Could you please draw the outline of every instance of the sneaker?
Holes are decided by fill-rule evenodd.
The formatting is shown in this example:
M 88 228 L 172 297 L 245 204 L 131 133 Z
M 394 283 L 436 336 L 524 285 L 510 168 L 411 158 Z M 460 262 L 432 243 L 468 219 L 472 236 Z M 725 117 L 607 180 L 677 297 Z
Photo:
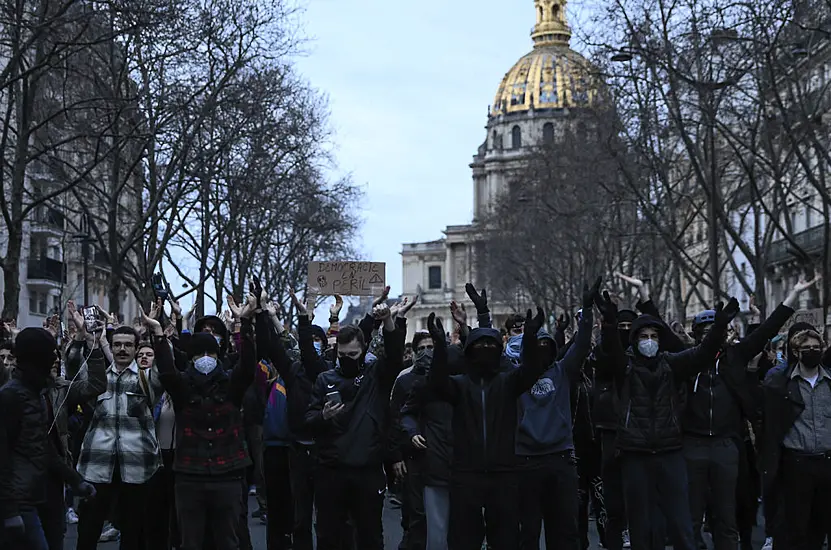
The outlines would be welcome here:
M 395 495 L 391 495 L 389 499 L 389 501 L 392 507 L 396 509 L 401 507 L 402 503 L 400 499 Z
M 773 550 L 773 538 L 771 537 L 767 537 L 764 544 L 762 548 L 762 550 Z
M 79 520 L 78 516 L 76 512 L 73 508 L 68 508 L 66 514 L 66 522 L 69 524 L 77 524 Z
M 104 529 L 99 539 L 99 542 L 109 542 L 116 541 L 120 539 L 120 532 L 112 526 L 109 526 Z
M 622 537 L 623 541 L 622 547 L 625 548 L 631 548 L 631 545 L 629 533 L 628 529 L 623 531 Z
M 267 525 L 268 523 L 267 513 L 264 512 L 260 515 L 259 520 L 262 525 Z
M 257 492 L 257 490 L 255 486 L 250 486 L 249 489 L 249 496 L 256 496 Z
M 251 517 L 255 519 L 260 518 L 265 515 L 265 511 L 261 508 L 259 508 L 251 513 Z

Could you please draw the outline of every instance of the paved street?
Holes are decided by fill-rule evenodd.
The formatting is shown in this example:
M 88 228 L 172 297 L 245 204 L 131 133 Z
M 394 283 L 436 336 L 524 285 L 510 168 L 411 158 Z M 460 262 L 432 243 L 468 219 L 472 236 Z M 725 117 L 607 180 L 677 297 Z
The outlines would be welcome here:
M 392 509 L 387 499 L 384 511 L 384 522 L 385 550 L 396 550 L 401 539 L 400 516 L 399 510 Z M 254 550 L 266 550 L 265 537 L 265 526 L 255 519 L 249 522 Z M 75 550 L 76 535 L 75 526 L 69 526 L 65 546 L 65 550 Z M 754 532 L 753 547 L 758 550 L 764 544 L 764 533 L 762 528 L 757 528 Z M 590 528 L 590 548 L 595 549 L 600 548 L 593 522 Z M 99 544 L 99 550 L 118 550 L 117 542 Z M 251 497 L 248 507 L 252 510 L 256 509 L 256 501 Z M 709 535 L 705 534 L 705 540 L 709 543 L 709 548 L 713 547 Z M 544 548 L 544 541 L 539 547 Z

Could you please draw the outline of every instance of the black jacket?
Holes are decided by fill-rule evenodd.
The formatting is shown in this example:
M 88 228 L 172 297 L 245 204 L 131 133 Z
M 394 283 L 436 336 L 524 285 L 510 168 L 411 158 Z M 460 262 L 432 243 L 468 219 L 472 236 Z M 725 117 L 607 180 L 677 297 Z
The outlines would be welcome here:
M 320 374 L 316 379 L 309 408 L 306 414 L 306 425 L 315 438 L 320 463 L 329 466 L 340 465 L 354 467 L 381 465 L 388 451 L 388 438 L 390 422 L 390 410 L 389 401 L 394 381 L 403 368 L 403 340 L 397 328 L 394 332 L 384 332 L 385 357 L 365 366 L 363 372 L 356 378 L 344 377 L 335 368 Z M 345 410 L 333 418 L 325 420 L 322 413 L 327 394 L 336 391 L 340 393 Z
M 727 326 L 715 326 L 699 346 L 676 353 L 660 350 L 656 357 L 646 358 L 637 351 L 637 335 L 640 330 L 650 326 L 659 329 L 662 346 L 668 328 L 658 319 L 645 315 L 634 321 L 631 331 L 631 348 L 624 353 L 619 339 L 611 338 L 611 360 L 601 367 L 611 368 L 611 373 L 603 373 L 614 378 L 618 396 L 618 417 L 617 448 L 626 451 L 657 453 L 681 449 L 683 442 L 680 420 L 683 409 L 684 392 L 683 385 L 685 381 L 694 376 L 716 356 Z
M 19 377 L 13 377 L 0 390 L 0 520 L 18 516 L 21 508 L 32 507 L 45 502 L 47 477 L 51 474 L 75 487 L 82 481 L 80 477 L 57 452 L 57 443 L 50 443 L 48 438 L 49 422 L 43 389 L 30 385 Z
M 766 319 L 764 323 L 736 344 L 727 347 L 687 384 L 688 393 L 687 404 L 682 423 L 685 434 L 704 437 L 725 437 L 740 438 L 744 424 L 743 419 L 750 420 L 753 426 L 758 426 L 758 417 L 753 395 L 753 387 L 748 384 L 749 380 L 746 371 L 748 363 L 763 350 L 768 341 L 775 336 L 793 313 L 792 309 L 782 304 Z
M 401 410 L 401 424 L 406 434 L 417 473 L 422 474 L 425 486 L 448 486 L 451 478 L 451 464 L 453 453 L 453 408 L 451 404 L 440 399 L 428 386 L 427 376 L 416 376 L 412 389 Z M 412 446 L 411 440 L 416 434 L 425 437 L 427 450 L 419 450 Z
M 521 365 L 516 368 L 498 372 L 488 377 L 480 377 L 472 374 L 450 375 L 448 363 L 448 347 L 442 343 L 437 343 L 429 376 L 429 387 L 440 398 L 453 406 L 453 435 L 454 447 L 452 467 L 454 471 L 477 472 L 481 473 L 490 472 L 511 471 L 518 467 L 515 445 L 517 422 L 517 399 L 532 387 L 547 368 L 541 357 L 536 334 L 524 334 Z M 465 345 L 466 352 L 480 338 L 490 336 L 491 329 L 474 329 L 469 335 Z

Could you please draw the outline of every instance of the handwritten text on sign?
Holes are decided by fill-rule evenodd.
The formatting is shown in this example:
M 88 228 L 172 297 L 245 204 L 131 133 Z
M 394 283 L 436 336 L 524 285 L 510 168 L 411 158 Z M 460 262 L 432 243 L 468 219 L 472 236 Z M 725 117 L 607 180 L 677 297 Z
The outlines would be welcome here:
M 385 286 L 385 263 L 379 262 L 310 262 L 308 268 L 308 277 L 309 293 L 317 295 L 370 296 L 380 294 Z

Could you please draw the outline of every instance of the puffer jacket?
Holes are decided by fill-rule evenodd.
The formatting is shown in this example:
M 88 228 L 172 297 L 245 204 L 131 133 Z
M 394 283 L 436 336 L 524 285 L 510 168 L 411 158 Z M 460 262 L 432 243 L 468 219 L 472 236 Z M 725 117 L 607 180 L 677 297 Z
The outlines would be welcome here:
M 624 352 L 618 339 L 611 338 L 612 360 L 597 366 L 613 368 L 611 374 L 614 378 L 618 395 L 618 418 L 617 447 L 623 451 L 654 453 L 667 452 L 680 449 L 683 445 L 681 421 L 684 399 L 684 382 L 693 377 L 713 360 L 718 352 L 727 327 L 716 325 L 700 345 L 677 353 L 666 352 L 663 348 L 667 327 L 659 319 L 646 315 L 638 318 L 633 324 L 631 331 L 631 348 Z M 639 331 L 647 327 L 655 327 L 659 332 L 659 340 L 661 347 L 656 357 L 646 358 L 637 351 L 637 340 Z

